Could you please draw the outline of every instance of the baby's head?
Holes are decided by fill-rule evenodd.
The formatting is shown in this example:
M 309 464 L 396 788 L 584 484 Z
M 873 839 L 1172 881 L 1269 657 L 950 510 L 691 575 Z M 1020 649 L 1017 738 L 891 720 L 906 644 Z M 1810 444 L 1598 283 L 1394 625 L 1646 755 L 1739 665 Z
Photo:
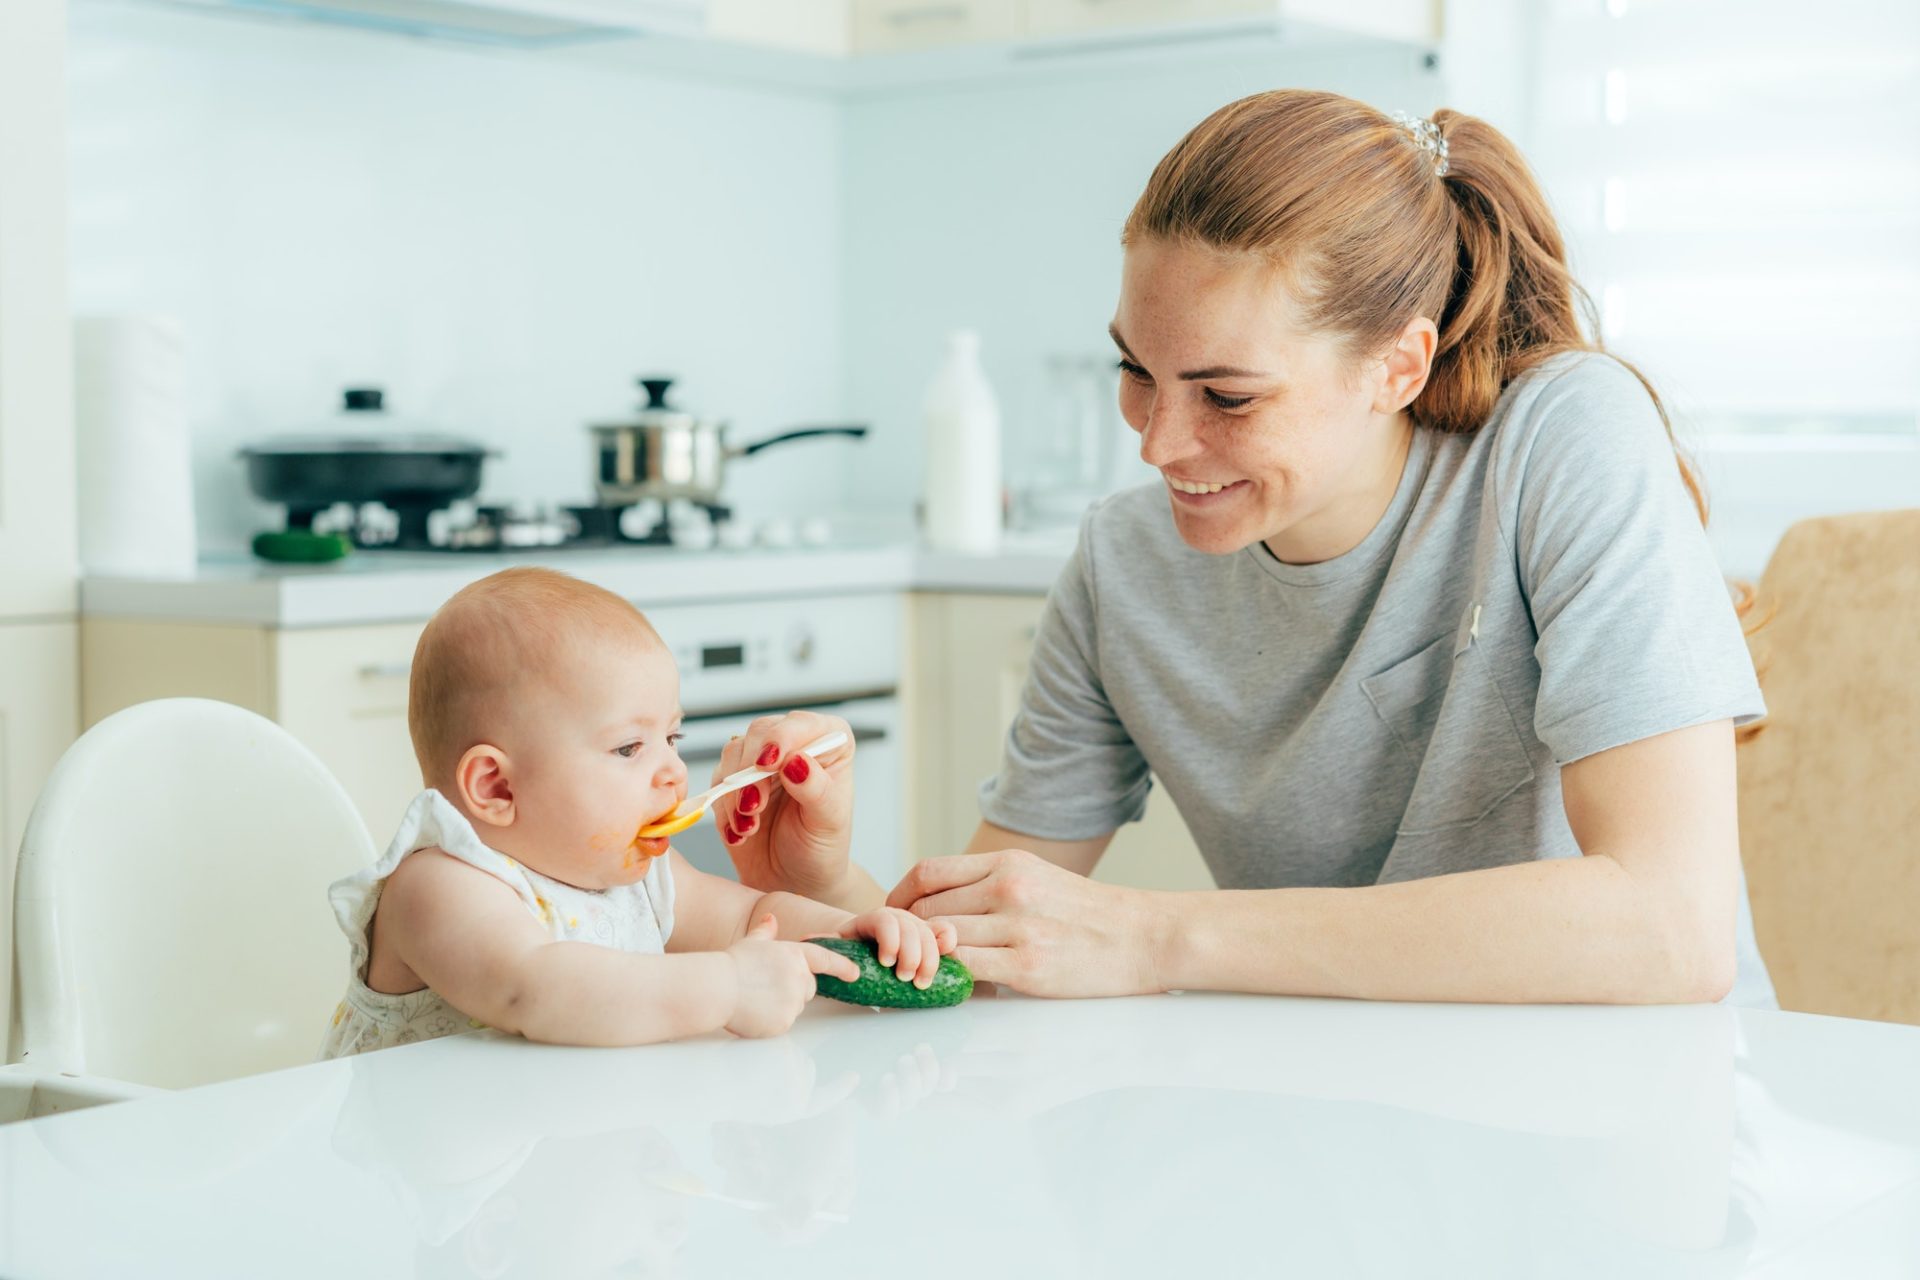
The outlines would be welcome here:
M 687 772 L 677 753 L 680 717 L 678 673 L 670 653 L 640 611 L 613 593 L 550 569 L 514 568 L 484 578 L 458 592 L 431 618 L 416 647 L 409 691 L 409 726 L 425 784 L 439 790 L 472 820 L 484 841 L 544 875 L 584 888 L 597 889 L 639 880 L 667 842 L 636 840 L 638 827 L 672 810 L 686 795 Z

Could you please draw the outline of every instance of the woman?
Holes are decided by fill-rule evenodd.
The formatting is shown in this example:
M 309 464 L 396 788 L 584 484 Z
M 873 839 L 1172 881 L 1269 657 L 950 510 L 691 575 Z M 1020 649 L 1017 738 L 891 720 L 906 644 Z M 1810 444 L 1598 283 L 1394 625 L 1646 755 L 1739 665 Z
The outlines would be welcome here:
M 1230 104 L 1199 125 L 1161 161 L 1125 226 L 1122 291 L 1112 329 L 1122 372 L 1121 409 L 1165 483 L 1117 495 L 1091 510 L 1041 624 L 1023 700 L 969 852 L 919 863 L 888 900 L 958 924 L 961 957 L 979 977 L 1043 995 L 1094 995 L 1191 988 L 1412 1000 L 1776 1003 L 1752 934 L 1737 851 L 1735 729 L 1764 711 L 1740 625 L 1703 533 L 1704 507 L 1650 386 L 1584 336 L 1561 237 L 1519 153 L 1496 129 L 1454 111 L 1397 120 L 1336 94 L 1280 90 Z M 1152 773 L 1169 790 L 1222 889 L 1181 895 L 1128 890 L 1086 878 L 1118 826 L 1141 816 Z M 829 856 L 795 857 L 814 879 L 841 874 Z

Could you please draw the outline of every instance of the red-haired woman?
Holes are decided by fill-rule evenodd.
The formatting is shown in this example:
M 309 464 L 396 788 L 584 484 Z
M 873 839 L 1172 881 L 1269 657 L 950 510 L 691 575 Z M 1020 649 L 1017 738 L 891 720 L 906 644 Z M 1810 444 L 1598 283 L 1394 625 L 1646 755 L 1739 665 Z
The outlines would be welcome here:
M 1044 614 L 1023 699 L 969 852 L 919 863 L 889 901 L 957 921 L 961 957 L 979 977 L 1054 996 L 1211 989 L 1409 1000 L 1775 1003 L 1747 912 L 1736 833 L 1735 730 L 1764 711 L 1739 619 L 1703 532 L 1703 505 L 1656 396 L 1633 369 L 1599 350 L 1547 203 L 1513 144 L 1485 122 L 1450 111 L 1397 119 L 1337 94 L 1279 90 L 1232 103 L 1201 123 L 1161 161 L 1124 227 L 1125 269 L 1112 332 L 1122 367 L 1121 408 L 1165 482 L 1116 495 L 1093 508 Z M 1172 895 L 1108 886 L 1086 878 L 1117 828 L 1141 815 L 1152 774 L 1175 801 L 1221 889 Z

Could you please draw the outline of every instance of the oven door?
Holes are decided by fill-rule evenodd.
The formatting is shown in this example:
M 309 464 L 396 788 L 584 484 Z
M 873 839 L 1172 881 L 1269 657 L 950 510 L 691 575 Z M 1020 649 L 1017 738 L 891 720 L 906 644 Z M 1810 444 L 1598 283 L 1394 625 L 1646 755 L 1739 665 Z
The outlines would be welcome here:
M 849 723 L 855 739 L 855 797 L 851 857 L 868 870 L 883 887 L 891 887 L 905 871 L 902 854 L 904 776 L 900 752 L 900 716 L 897 698 L 877 697 L 793 708 L 841 717 Z M 727 741 L 763 711 L 685 719 L 680 753 L 688 768 L 690 792 L 709 787 Z M 695 868 L 730 878 L 738 878 L 711 815 L 672 840 L 672 844 Z

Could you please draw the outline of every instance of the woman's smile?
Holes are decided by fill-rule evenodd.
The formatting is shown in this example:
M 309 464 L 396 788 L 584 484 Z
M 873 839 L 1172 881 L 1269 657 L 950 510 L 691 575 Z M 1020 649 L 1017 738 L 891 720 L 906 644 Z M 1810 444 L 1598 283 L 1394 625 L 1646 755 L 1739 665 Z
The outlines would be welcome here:
M 1230 500 L 1247 488 L 1250 482 L 1245 479 L 1225 481 L 1201 481 L 1182 478 L 1163 472 L 1163 476 L 1175 502 L 1185 506 L 1202 508 L 1217 505 Z

